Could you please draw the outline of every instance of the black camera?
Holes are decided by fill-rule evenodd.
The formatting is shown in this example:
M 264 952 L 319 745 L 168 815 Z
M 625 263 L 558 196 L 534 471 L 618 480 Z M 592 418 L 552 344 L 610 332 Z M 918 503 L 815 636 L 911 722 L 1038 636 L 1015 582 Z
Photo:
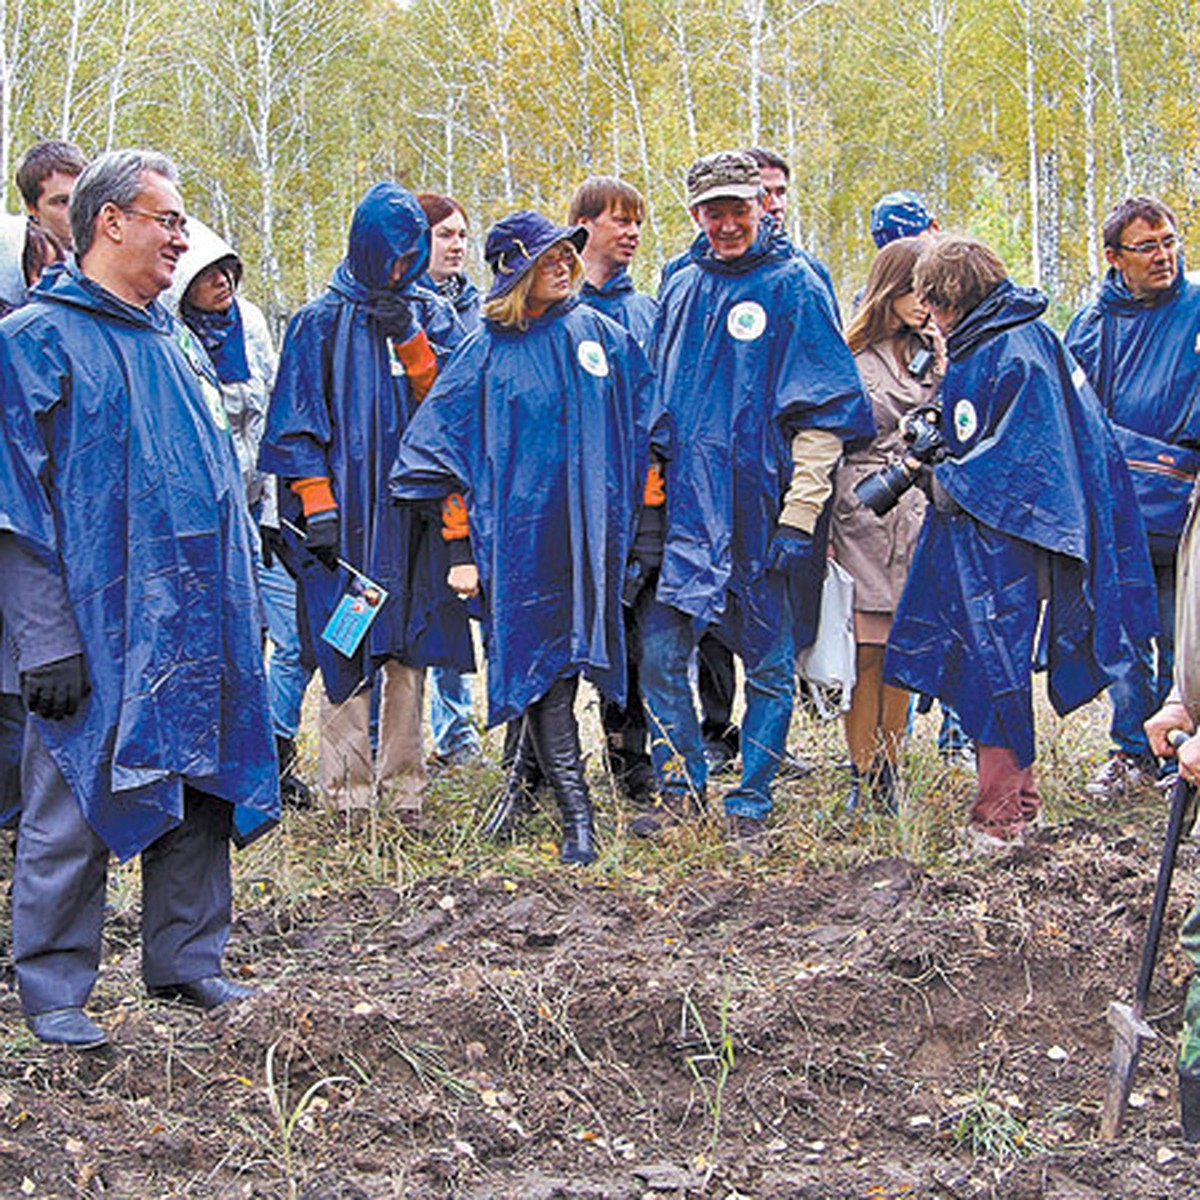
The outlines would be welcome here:
M 854 489 L 859 501 L 881 518 L 894 508 L 902 496 L 915 483 L 922 465 L 933 465 L 943 460 L 949 452 L 940 429 L 940 408 L 936 405 L 924 405 L 910 413 L 904 422 L 903 433 L 906 449 L 901 456 L 878 471 L 860 481 Z

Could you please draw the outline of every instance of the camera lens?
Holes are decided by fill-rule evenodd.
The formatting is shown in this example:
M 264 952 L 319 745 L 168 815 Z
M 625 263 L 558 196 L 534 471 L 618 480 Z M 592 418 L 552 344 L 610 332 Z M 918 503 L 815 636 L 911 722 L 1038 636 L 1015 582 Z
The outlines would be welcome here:
M 859 501 L 878 516 L 884 516 L 894 508 L 902 496 L 915 482 L 915 474 L 908 469 L 903 462 L 892 462 L 859 482 L 854 490 Z

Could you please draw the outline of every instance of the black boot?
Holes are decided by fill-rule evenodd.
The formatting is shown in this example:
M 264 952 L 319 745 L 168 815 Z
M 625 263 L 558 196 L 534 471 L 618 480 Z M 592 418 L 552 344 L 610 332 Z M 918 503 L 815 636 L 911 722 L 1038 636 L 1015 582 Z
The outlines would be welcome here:
M 1181 1135 L 1184 1142 L 1193 1144 L 1200 1143 L 1200 1073 L 1178 1068 L 1177 1073 L 1180 1103 Z
M 526 718 L 510 723 L 510 728 L 516 726 L 517 732 L 513 740 L 512 754 L 505 787 L 482 829 L 483 836 L 493 841 L 509 841 L 514 838 L 519 826 L 532 813 L 534 796 L 542 780 Z
M 843 811 L 845 816 L 855 816 L 859 812 L 863 797 L 862 791 L 863 777 L 857 768 L 852 764 L 850 770 L 851 783 L 843 805 Z
M 279 766 L 279 779 L 282 805 L 299 810 L 311 808 L 313 801 L 312 793 L 305 783 L 291 772 L 298 758 L 295 743 L 292 738 L 276 734 L 275 741 Z
M 590 864 L 596 857 L 592 808 L 586 783 L 573 707 L 578 676 L 556 681 L 542 698 L 532 705 L 527 714 L 527 721 L 538 760 L 556 795 L 563 822 L 563 841 L 559 860 L 566 864 Z
M 898 815 L 898 803 L 895 766 L 885 758 L 876 760 L 872 768 L 870 782 L 871 799 L 874 804 L 893 816 Z

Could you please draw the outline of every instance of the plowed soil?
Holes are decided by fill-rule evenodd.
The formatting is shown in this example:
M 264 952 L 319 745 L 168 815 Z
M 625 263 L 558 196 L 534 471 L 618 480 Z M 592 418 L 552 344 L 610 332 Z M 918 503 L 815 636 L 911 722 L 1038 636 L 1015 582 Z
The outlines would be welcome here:
M 769 877 L 733 864 L 661 889 L 600 880 L 585 872 L 428 879 L 402 893 L 388 887 L 271 901 L 240 911 L 231 942 L 229 967 L 258 988 L 253 998 L 207 1016 L 140 998 L 135 910 L 109 919 L 106 963 L 92 1009 L 111 1034 L 109 1048 L 86 1054 L 47 1050 L 28 1039 L 12 992 L 0 1001 L 0 1195 L 160 1197 L 721 1197 L 1172 1198 L 1200 1196 L 1200 1165 L 1178 1138 L 1171 1046 L 1188 971 L 1174 944 L 1196 883 L 1197 849 L 1184 847 L 1149 1013 L 1161 1038 L 1144 1050 L 1124 1135 L 1111 1147 L 1095 1141 L 1111 1035 L 1104 1016 L 1110 999 L 1130 999 L 1155 870 L 1155 837 L 1137 838 L 1119 824 L 1080 819 L 1051 828 L 1007 859 L 956 863 L 933 875 L 895 858 Z

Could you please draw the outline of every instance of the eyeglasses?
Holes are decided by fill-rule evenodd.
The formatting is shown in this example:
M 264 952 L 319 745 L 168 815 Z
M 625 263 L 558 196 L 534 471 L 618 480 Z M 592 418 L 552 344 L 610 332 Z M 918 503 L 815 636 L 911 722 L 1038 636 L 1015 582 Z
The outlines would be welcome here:
M 575 251 L 572 245 L 568 244 L 560 247 L 551 249 L 540 256 L 537 262 L 538 269 L 548 272 L 556 271 L 560 266 L 570 267 L 575 255 Z
M 1151 256 L 1160 250 L 1169 253 L 1177 248 L 1179 240 L 1176 235 L 1172 234 L 1157 240 L 1149 239 L 1133 245 L 1118 243 L 1118 249 L 1144 256 Z
M 142 217 L 153 221 L 166 231 L 173 236 L 186 238 L 188 229 L 186 217 L 179 213 L 157 213 L 132 207 L 121 210 L 129 214 Z

